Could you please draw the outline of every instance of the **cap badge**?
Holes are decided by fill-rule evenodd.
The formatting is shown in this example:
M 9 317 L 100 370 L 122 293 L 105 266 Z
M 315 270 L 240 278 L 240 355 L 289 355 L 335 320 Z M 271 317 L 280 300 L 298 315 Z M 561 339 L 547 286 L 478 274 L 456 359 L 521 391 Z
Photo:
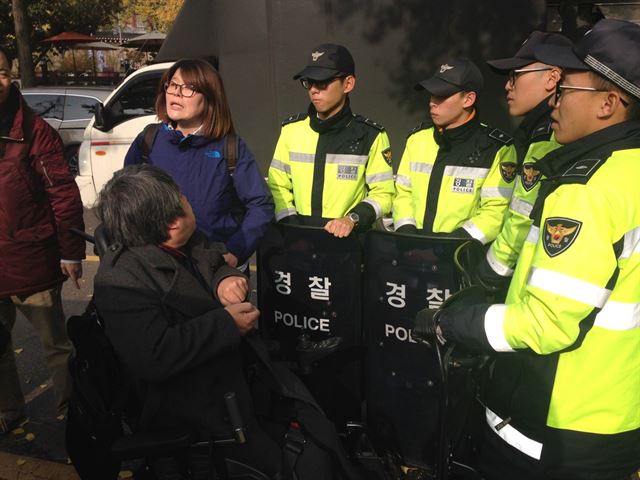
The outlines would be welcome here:
M 447 64 L 444 64 L 440 66 L 440 68 L 439 73 L 443 73 L 447 71 L 448 70 L 453 69 L 454 67 Z
M 325 52 L 314 51 L 311 55 L 312 57 L 312 61 L 315 62 L 319 59 L 318 58 L 322 56 Z

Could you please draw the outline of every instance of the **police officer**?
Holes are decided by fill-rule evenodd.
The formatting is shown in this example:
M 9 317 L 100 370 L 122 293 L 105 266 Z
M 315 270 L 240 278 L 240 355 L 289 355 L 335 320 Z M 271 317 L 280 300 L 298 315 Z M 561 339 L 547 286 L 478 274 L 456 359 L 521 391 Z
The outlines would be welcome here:
M 481 125 L 475 104 L 483 85 L 482 73 L 469 59 L 453 59 L 440 66 L 432 77 L 417 84 L 415 89 L 424 89 L 430 94 L 429 107 L 432 122 L 420 123 L 409 135 L 396 180 L 396 196 L 393 206 L 395 231 L 411 233 L 420 230 L 425 233 L 455 233 L 487 243 L 495 238 L 500 229 L 512 192 L 514 177 L 501 176 L 501 169 L 514 164 L 514 150 L 508 146 L 512 139 L 502 131 Z
M 268 184 L 275 200 L 276 220 L 283 222 L 321 226 L 337 237 L 346 237 L 356 228 L 363 230 L 369 227 L 376 219 L 389 212 L 394 191 L 389 140 L 382 126 L 351 111 L 349 96 L 356 83 L 354 59 L 344 46 L 333 44 L 323 44 L 311 49 L 306 67 L 292 78 L 300 80 L 311 101 L 307 112 L 289 117 L 284 122 L 268 174 Z
M 542 45 L 570 46 L 571 42 L 565 37 L 559 34 L 534 31 L 513 57 L 489 61 L 486 63 L 496 72 L 507 76 L 505 88 L 509 114 L 513 117 L 522 117 L 522 121 L 514 133 L 514 144 L 517 154 L 516 165 L 505 165 L 501 174 L 507 177 L 516 176 L 513 195 L 501 231 L 485 253 L 481 252 L 474 260 L 473 273 L 476 282 L 496 289 L 505 284 L 511 276 L 523 243 L 531 225 L 530 213 L 538 193 L 540 182 L 543 177 L 536 165 L 537 161 L 560 146 L 555 140 L 551 126 L 549 98 L 553 95 L 561 74 L 561 68 L 541 62 L 536 50 Z
M 555 137 L 563 146 L 544 157 L 536 166 L 546 176 L 532 211 L 533 221 L 516 267 L 505 304 L 461 306 L 463 298 L 436 314 L 423 310 L 415 321 L 419 332 L 436 330 L 443 339 L 481 350 L 498 352 L 486 396 L 486 425 L 480 461 L 486 478 L 622 480 L 640 467 L 640 286 L 640 198 L 637 187 L 640 176 L 640 63 L 629 60 L 640 58 L 640 26 L 619 20 L 601 20 L 573 48 L 546 46 L 537 53 L 544 63 L 564 68 L 551 116 Z

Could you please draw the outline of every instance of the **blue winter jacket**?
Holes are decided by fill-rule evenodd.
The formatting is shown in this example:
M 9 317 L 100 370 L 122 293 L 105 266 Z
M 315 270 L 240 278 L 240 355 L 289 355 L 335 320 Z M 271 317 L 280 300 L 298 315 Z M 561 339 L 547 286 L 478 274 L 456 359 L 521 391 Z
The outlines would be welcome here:
M 253 155 L 243 140 L 239 140 L 236 168 L 232 178 L 229 174 L 227 164 L 223 157 L 225 139 L 213 140 L 197 135 L 184 135 L 162 123 L 149 155 L 149 162 L 165 170 L 174 178 L 191 204 L 195 215 L 198 228 L 213 240 L 223 242 L 229 251 L 237 257 L 240 265 L 251 256 L 274 216 L 274 202 Z M 125 158 L 125 165 L 140 163 L 142 152 L 142 132 L 133 142 Z

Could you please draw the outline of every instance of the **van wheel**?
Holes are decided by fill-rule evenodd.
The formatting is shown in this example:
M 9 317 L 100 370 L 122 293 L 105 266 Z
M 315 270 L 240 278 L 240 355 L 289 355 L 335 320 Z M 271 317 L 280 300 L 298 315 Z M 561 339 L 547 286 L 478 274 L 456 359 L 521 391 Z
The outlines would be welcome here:
M 78 172 L 79 167 L 78 163 L 79 159 L 78 152 L 79 154 L 79 145 L 68 146 L 65 150 L 65 159 L 69 167 L 70 172 L 74 177 L 78 175 L 79 171 Z

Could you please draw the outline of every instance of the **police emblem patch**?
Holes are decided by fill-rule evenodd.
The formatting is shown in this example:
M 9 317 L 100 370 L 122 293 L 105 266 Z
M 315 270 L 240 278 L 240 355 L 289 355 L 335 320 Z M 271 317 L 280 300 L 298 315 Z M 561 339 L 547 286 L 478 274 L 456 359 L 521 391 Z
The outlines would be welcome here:
M 390 166 L 391 166 L 392 162 L 392 155 L 391 148 L 389 147 L 387 148 L 381 152 L 384 159 L 386 163 Z
M 522 184 L 525 190 L 529 191 L 535 187 L 539 180 L 541 175 L 539 170 L 534 168 L 534 163 L 526 163 L 523 165 L 522 178 Z
M 515 178 L 516 174 L 516 164 L 512 162 L 505 162 L 500 164 L 500 172 L 502 177 L 504 181 L 508 183 L 512 182 Z
M 545 220 L 544 230 L 543 245 L 545 251 L 550 257 L 554 257 L 565 251 L 573 244 L 579 233 L 583 222 L 563 217 L 550 217 Z
M 325 52 L 315 51 L 311 53 L 312 59 L 312 61 L 315 62 L 323 55 L 324 55 Z
M 474 194 L 474 179 L 458 178 L 454 178 L 453 184 L 452 191 L 457 193 L 461 193 Z
M 346 180 L 357 180 L 358 176 L 358 166 L 342 165 L 338 165 L 337 179 Z

